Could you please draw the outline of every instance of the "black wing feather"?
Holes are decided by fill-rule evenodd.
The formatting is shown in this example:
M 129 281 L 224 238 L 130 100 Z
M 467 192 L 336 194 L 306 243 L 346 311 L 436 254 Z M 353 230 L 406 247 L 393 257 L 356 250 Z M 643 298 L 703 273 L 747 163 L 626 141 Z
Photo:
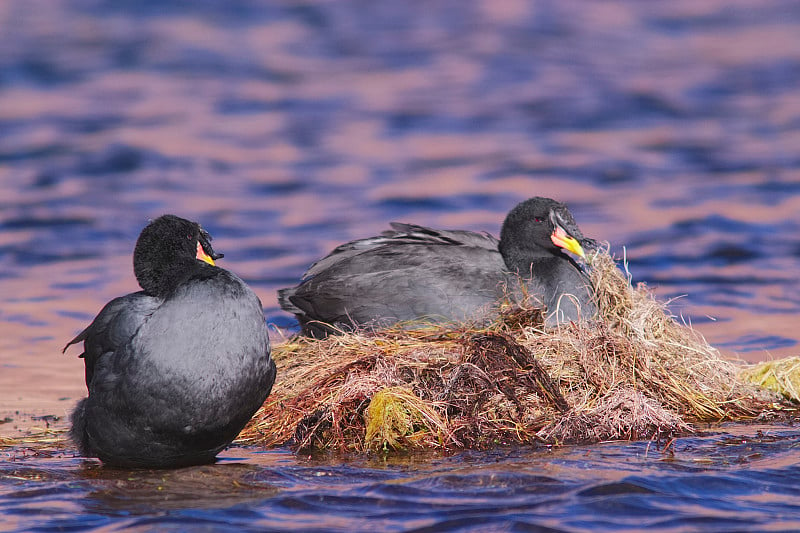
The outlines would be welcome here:
M 106 304 L 91 324 L 80 333 L 63 348 L 64 353 L 71 345 L 84 341 L 84 352 L 78 356 L 84 358 L 86 386 L 89 387 L 93 377 L 95 367 L 98 361 L 107 354 L 115 353 L 129 343 L 141 326 L 162 301 L 141 291 L 116 298 Z

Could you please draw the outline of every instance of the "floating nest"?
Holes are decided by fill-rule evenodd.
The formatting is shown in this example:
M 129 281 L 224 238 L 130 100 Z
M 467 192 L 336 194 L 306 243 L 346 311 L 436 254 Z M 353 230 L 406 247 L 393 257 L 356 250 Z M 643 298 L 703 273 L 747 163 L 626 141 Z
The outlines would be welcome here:
M 540 309 L 503 304 L 497 321 L 487 326 L 401 325 L 387 329 L 346 333 L 319 340 L 297 337 L 273 348 L 280 375 L 269 398 L 240 436 L 240 441 L 271 447 L 288 445 L 297 450 L 363 451 L 394 449 L 485 449 L 499 445 L 591 443 L 609 440 L 666 439 L 691 433 L 695 423 L 750 420 L 763 414 L 790 410 L 792 405 L 777 394 L 750 382 L 740 374 L 745 365 L 724 359 L 696 330 L 677 322 L 642 283 L 634 288 L 606 251 L 598 251 L 589 259 L 599 312 L 597 320 L 545 329 Z

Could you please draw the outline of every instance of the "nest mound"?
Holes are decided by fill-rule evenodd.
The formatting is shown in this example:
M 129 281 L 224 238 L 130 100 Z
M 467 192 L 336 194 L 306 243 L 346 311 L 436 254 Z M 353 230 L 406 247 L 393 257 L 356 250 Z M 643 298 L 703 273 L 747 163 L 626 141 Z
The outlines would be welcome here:
M 269 398 L 240 436 L 240 440 L 269 447 L 288 444 L 297 450 L 327 449 L 341 451 L 429 448 L 449 449 L 468 448 L 484 449 L 503 444 L 547 444 L 592 443 L 606 440 L 668 438 L 693 432 L 691 423 L 730 420 L 748 420 L 768 411 L 789 407 L 778 395 L 747 382 L 739 373 L 743 366 L 725 359 L 692 328 L 678 323 L 643 284 L 634 288 L 608 253 L 599 251 L 590 258 L 591 274 L 599 310 L 597 320 L 544 329 L 541 310 L 503 303 L 498 320 L 487 326 L 402 325 L 377 331 L 359 331 L 316 340 L 297 337 L 273 348 L 280 375 Z

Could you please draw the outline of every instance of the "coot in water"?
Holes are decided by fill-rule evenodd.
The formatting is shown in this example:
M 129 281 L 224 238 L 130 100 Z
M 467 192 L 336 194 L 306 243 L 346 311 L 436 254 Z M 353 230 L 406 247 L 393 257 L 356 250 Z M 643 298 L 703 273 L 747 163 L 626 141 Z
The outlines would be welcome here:
M 83 341 L 88 398 L 81 400 L 72 414 L 71 436 L 84 456 L 98 457 L 106 464 L 127 467 L 175 467 L 213 462 L 217 453 L 230 444 L 270 393 L 276 375 L 261 303 L 253 291 L 236 275 L 215 265 L 216 254 L 210 244 L 211 237 L 197 223 L 166 214 L 152 221 L 141 233 L 133 253 L 134 272 L 142 290 L 108 302 L 92 323 L 64 347 Z
M 522 202 L 509 212 L 503 224 L 499 241 L 490 234 L 459 230 L 439 230 L 408 224 L 391 223 L 392 229 L 379 236 L 354 241 L 341 245 L 309 268 L 298 286 L 278 291 L 281 308 L 296 315 L 306 335 L 318 337 L 357 326 L 386 326 L 397 322 L 423 319 L 440 323 L 490 319 L 499 300 L 508 295 L 533 297 L 546 308 L 546 324 L 550 326 L 593 316 L 596 311 L 591 283 L 578 264 L 563 249 L 584 257 L 584 247 L 596 247 L 595 241 L 584 237 L 566 206 L 549 198 L 535 197 Z

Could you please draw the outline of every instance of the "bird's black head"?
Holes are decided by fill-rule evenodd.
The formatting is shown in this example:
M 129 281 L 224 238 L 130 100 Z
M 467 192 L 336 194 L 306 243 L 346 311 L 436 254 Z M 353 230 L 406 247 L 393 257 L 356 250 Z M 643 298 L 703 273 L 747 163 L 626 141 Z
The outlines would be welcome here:
M 523 270 L 528 270 L 533 259 L 563 254 L 562 250 L 567 250 L 579 256 L 584 256 L 584 247 L 591 248 L 597 247 L 595 241 L 584 237 L 572 215 L 565 204 L 544 197 L 533 197 L 519 204 L 509 212 L 502 227 L 499 247 L 508 267 Z
M 163 295 L 171 291 L 177 283 L 203 262 L 213 265 L 215 260 L 224 256 L 216 253 L 210 245 L 211 236 L 197 223 L 172 215 L 163 215 L 149 223 L 142 231 L 137 241 L 133 254 L 134 273 L 142 289 L 152 295 Z

